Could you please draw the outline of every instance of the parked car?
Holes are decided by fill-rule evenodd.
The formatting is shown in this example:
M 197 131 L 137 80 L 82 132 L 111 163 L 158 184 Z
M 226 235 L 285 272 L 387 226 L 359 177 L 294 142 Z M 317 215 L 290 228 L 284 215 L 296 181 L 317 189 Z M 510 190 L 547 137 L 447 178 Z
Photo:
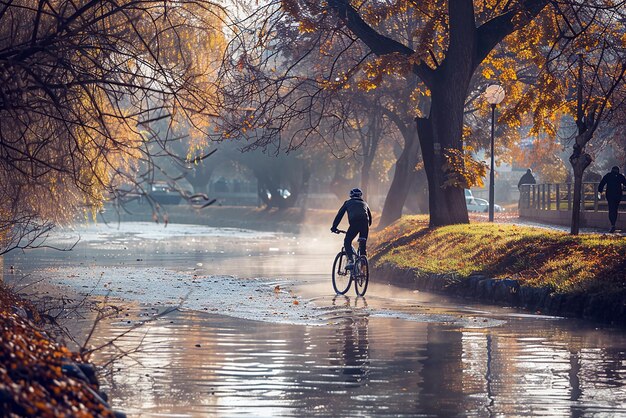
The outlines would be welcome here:
M 489 212 L 489 202 L 485 199 L 470 197 L 471 198 L 466 197 L 466 203 L 468 212 Z M 503 212 L 504 208 L 499 205 L 494 204 L 494 212 Z
M 150 197 L 160 204 L 169 204 L 174 205 L 180 203 L 181 199 L 181 194 L 164 182 L 156 182 L 151 185 L 151 189 L 149 193 Z

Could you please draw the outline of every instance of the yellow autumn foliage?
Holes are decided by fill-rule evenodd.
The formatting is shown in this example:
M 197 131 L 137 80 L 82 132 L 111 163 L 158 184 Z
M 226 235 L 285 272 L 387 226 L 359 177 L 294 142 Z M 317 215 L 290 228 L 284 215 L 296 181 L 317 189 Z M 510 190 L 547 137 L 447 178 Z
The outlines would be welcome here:
M 171 127 L 184 126 L 196 149 L 206 141 L 206 131 L 210 124 L 211 98 L 217 95 L 214 85 L 219 60 L 226 43 L 222 29 L 223 11 L 208 2 L 168 2 L 125 0 L 115 4 L 81 1 L 56 0 L 41 2 L 34 0 L 19 0 L 6 5 L 5 13 L 0 16 L 0 49 L 13 56 L 11 60 L 0 58 L 0 97 L 12 96 L 10 102 L 0 99 L 0 209 L 0 250 L 12 224 L 25 221 L 62 223 L 98 210 L 121 172 L 132 176 L 141 160 L 149 160 L 147 126 L 150 120 L 158 120 L 166 115 L 172 119 Z M 18 53 L 26 44 L 34 46 L 27 54 Z

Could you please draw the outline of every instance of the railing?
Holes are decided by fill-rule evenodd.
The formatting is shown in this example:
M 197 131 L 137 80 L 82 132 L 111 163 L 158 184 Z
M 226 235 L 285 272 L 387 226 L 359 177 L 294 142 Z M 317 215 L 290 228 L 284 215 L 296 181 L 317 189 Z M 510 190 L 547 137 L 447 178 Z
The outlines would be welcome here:
M 525 184 L 520 187 L 520 196 L 519 209 L 532 209 L 548 211 L 571 211 L 573 204 L 574 185 L 571 183 L 548 184 Z M 608 207 L 605 199 L 599 198 L 597 193 L 599 182 L 585 182 L 582 184 L 581 197 L 581 211 L 607 211 Z
M 574 185 L 570 183 L 551 184 L 524 185 L 520 186 L 519 217 L 526 220 L 554 225 L 570 226 L 572 221 Z M 608 204 L 604 197 L 599 197 L 597 191 L 599 182 L 584 182 L 582 185 L 580 211 L 580 227 L 605 229 L 609 227 Z M 626 202 L 622 201 L 619 210 L 623 214 L 618 217 L 616 225 L 617 229 L 626 230 Z

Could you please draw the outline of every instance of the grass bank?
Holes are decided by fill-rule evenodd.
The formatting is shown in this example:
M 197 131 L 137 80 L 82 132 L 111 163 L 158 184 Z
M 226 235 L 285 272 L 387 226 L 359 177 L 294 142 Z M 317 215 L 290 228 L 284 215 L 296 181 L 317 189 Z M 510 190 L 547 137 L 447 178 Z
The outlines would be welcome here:
M 572 236 L 564 232 L 507 224 L 475 223 L 468 225 L 455 225 L 430 229 L 425 216 L 406 216 L 389 227 L 373 235 L 370 244 L 373 268 L 380 269 L 385 266 L 398 270 L 411 271 L 418 275 L 444 276 L 451 275 L 462 281 L 476 275 L 492 279 L 513 279 L 516 286 L 546 290 L 553 297 L 559 295 L 612 297 L 626 294 L 626 238 L 611 235 L 591 234 Z M 624 300 L 617 309 L 624 310 Z

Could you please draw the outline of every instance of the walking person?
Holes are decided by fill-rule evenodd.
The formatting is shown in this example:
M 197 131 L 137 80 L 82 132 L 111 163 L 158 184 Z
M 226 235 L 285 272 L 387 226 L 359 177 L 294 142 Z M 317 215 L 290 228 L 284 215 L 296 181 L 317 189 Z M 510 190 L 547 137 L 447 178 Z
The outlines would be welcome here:
M 521 186 L 525 184 L 536 184 L 536 181 L 532 173 L 532 169 L 528 168 L 526 173 L 521 177 L 518 183 L 518 189 L 521 189 Z
M 349 226 L 344 241 L 344 247 L 349 261 L 345 269 L 351 269 L 354 265 L 354 255 L 352 249 L 352 240 L 359 234 L 359 243 L 361 254 L 366 255 L 366 240 L 368 236 L 369 228 L 372 222 L 372 217 L 370 209 L 367 203 L 362 198 L 363 193 L 360 189 L 356 188 L 349 191 L 350 199 L 345 201 L 339 210 L 334 220 L 330 232 L 337 233 L 337 228 L 346 211 L 348 214 Z
M 522 186 L 525 185 L 536 184 L 536 181 L 534 177 L 530 168 L 528 168 L 526 173 L 521 177 L 518 183 L 518 189 L 520 192 L 520 199 L 518 203 L 518 209 L 521 208 L 522 202 L 525 202 L 525 208 L 528 208 L 530 205 L 530 187 L 526 187 L 522 189 Z
M 613 166 L 611 171 L 604 176 L 598 186 L 598 193 L 602 193 L 606 185 L 606 192 L 605 196 L 608 204 L 609 218 L 611 225 L 610 231 L 611 233 L 615 232 L 619 205 L 621 201 L 623 188 L 626 187 L 626 177 L 619 172 L 619 167 Z

